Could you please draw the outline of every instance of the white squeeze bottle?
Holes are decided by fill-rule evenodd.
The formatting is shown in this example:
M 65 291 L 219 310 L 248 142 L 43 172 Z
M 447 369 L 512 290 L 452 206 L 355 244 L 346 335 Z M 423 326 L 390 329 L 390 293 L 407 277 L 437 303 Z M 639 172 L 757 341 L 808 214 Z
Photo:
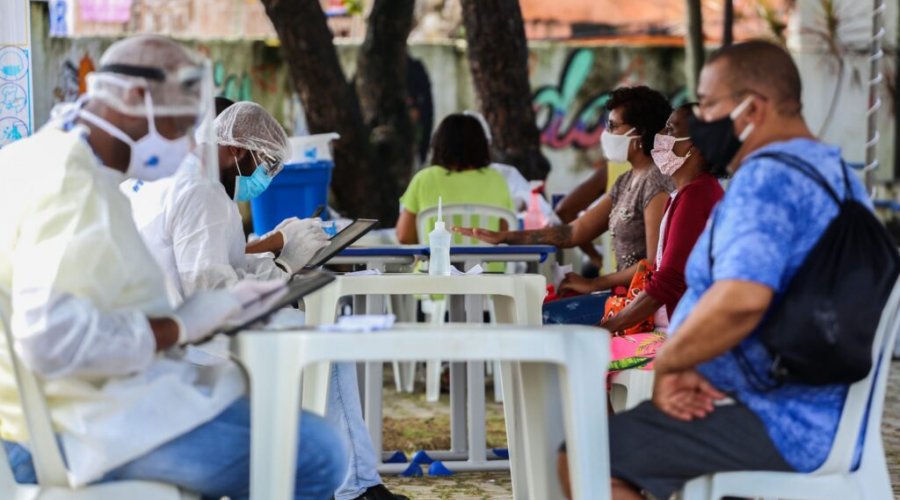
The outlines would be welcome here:
M 450 268 L 450 256 L 451 234 L 446 230 L 442 215 L 442 200 L 439 196 L 438 213 L 438 217 L 433 231 L 429 233 L 430 258 L 429 263 L 429 274 L 447 276 L 451 275 Z

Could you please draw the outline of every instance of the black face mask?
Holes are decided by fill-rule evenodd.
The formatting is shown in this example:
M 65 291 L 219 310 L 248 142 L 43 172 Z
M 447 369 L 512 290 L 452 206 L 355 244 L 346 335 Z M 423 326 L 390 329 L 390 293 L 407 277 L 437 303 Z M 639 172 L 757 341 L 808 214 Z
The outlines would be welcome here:
M 706 122 L 699 119 L 692 112 L 688 119 L 689 133 L 692 143 L 699 151 L 705 160 L 713 166 L 713 170 L 724 172 L 740 148 L 743 141 L 736 136 L 734 122 L 731 116 L 735 111 L 732 112 L 720 119 Z M 746 106 L 742 102 L 736 109 Z M 740 109 L 738 114 L 743 113 L 744 109 Z
M 734 123 L 729 114 L 718 120 L 707 122 L 702 121 L 692 114 L 688 119 L 689 133 L 692 143 L 699 151 L 705 160 L 710 163 L 714 171 L 724 171 L 739 150 L 742 143 L 735 134 Z

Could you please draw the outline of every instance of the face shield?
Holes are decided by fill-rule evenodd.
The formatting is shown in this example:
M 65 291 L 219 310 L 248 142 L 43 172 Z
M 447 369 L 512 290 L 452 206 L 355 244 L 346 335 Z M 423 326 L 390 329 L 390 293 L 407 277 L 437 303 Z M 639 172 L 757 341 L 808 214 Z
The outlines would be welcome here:
M 213 106 L 211 73 L 203 60 L 184 64 L 168 70 L 159 67 L 114 63 L 103 64 L 100 69 L 87 77 L 87 91 L 84 100 L 97 101 L 123 115 L 147 118 L 147 134 L 136 139 L 127 134 L 117 125 L 85 109 L 79 110 L 78 116 L 128 145 L 132 151 L 125 176 L 136 179 L 154 180 L 172 175 L 190 153 L 195 151 L 195 140 L 203 117 L 211 112 Z
M 200 122 L 195 133 L 195 139 L 197 146 L 195 153 L 200 161 L 200 173 L 212 182 L 216 183 L 220 181 L 218 150 L 214 123 L 216 118 L 215 111 L 215 91 L 212 72 L 212 65 L 209 60 L 205 60 L 203 66 L 203 78 L 201 82 L 201 103 Z

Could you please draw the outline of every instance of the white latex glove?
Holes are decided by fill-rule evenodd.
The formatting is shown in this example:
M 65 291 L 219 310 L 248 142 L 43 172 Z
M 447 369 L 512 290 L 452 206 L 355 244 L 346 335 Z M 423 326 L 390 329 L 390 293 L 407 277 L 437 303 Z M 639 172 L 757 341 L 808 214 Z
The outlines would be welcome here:
M 285 280 L 279 279 L 273 280 L 242 280 L 228 290 L 240 301 L 242 307 L 246 307 L 252 303 L 258 301 L 262 296 L 267 295 L 281 288 L 286 288 L 287 284 Z
M 237 313 L 226 319 L 225 323 L 231 325 L 242 325 L 270 309 L 288 290 L 285 280 L 278 279 L 276 280 L 258 281 L 246 280 L 239 282 L 229 290 L 242 303 L 242 309 Z
M 236 296 L 227 290 L 213 290 L 198 293 L 188 297 L 185 301 L 175 312 L 173 318 L 179 326 L 178 344 L 192 343 L 208 336 L 229 318 L 239 313 L 242 309 L 242 304 Z
M 288 272 L 292 273 L 298 271 L 312 259 L 318 251 L 328 245 L 329 241 L 328 236 L 321 227 L 321 221 L 317 219 L 299 219 L 295 217 L 284 220 L 274 230 L 282 233 L 284 245 L 276 262 L 285 267 Z
M 175 311 L 173 318 L 179 326 L 179 344 L 191 343 L 206 338 L 218 328 L 227 323 L 239 324 L 250 319 L 259 312 L 259 307 L 264 302 L 268 303 L 272 298 L 268 297 L 263 302 L 259 298 L 280 288 L 286 288 L 286 283 L 282 280 L 260 281 L 245 280 L 238 283 L 229 290 L 216 290 L 201 292 L 190 297 Z M 271 296 L 281 296 L 276 293 Z

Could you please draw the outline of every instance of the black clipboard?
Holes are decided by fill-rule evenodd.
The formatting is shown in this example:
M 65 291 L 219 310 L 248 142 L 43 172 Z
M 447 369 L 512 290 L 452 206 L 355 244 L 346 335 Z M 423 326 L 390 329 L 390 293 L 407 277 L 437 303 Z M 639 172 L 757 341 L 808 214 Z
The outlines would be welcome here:
M 207 342 L 217 335 L 222 334 L 229 336 L 234 336 L 240 332 L 249 328 L 258 323 L 266 320 L 280 309 L 292 306 L 308 295 L 320 289 L 335 280 L 335 275 L 327 271 L 315 270 L 303 270 L 293 275 L 291 280 L 285 284 L 285 288 L 280 288 L 260 297 L 258 302 L 265 302 L 275 296 L 279 297 L 257 314 L 248 320 L 240 324 L 223 325 L 208 336 L 187 344 L 191 345 L 198 345 Z M 256 304 L 251 304 L 246 307 L 252 307 Z
M 355 242 L 374 228 L 380 222 L 376 219 L 356 219 L 348 226 L 331 238 L 329 245 L 318 251 L 313 257 L 304 267 L 306 270 L 318 268 L 340 252 Z

